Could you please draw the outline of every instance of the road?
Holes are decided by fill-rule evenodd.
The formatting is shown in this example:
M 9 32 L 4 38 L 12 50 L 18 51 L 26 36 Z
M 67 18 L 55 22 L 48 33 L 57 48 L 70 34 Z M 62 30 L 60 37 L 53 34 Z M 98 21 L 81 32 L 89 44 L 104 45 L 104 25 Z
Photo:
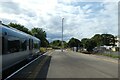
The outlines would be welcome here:
M 66 51 L 62 52 L 59 50 L 55 50 L 51 51 L 48 51 L 44 56 L 33 63 L 14 76 L 12 77 L 15 78 L 28 78 L 32 79 L 37 78 L 35 79 L 46 78 L 51 79 L 56 78 L 118 78 L 118 60 L 106 57 L 99 56 L 86 54 L 79 53 L 70 51 Z M 106 80 L 108 79 L 104 79 Z
M 101 57 L 90 55 L 84 54 L 68 51 L 60 52 L 59 50 L 57 51 L 51 52 L 52 54 L 52 56 L 49 69 L 48 71 L 47 78 L 118 78 L 118 64 L 117 60 L 112 59 L 108 58 Z

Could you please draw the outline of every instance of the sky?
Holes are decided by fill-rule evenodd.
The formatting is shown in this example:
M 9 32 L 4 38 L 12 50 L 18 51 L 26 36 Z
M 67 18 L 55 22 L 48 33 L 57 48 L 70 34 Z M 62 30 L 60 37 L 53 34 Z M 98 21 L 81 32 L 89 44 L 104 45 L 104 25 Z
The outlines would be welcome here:
M 64 18 L 63 24 L 64 30 L 63 29 L 64 40 L 67 41 L 71 38 L 73 37 L 78 39 L 80 40 L 83 38 L 90 38 L 96 34 L 108 33 L 109 34 L 118 35 L 118 0 L 112 0 L 114 1 L 108 0 L 65 0 L 22 0 L 0 0 L 0 19 L 3 23 L 8 24 L 11 22 L 16 23 L 23 25 L 29 29 L 29 30 L 35 27 L 42 28 L 46 31 L 47 35 L 47 38 L 50 42 L 54 40 L 61 40 L 62 22 L 62 18 Z

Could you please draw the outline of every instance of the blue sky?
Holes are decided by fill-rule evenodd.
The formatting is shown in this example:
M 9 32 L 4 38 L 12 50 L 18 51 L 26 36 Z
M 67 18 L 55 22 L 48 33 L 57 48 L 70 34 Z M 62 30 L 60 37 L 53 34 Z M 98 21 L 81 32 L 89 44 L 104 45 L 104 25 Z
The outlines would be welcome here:
M 112 2 L 109 0 L 102 0 L 98 2 L 94 0 L 95 1 L 90 2 L 90 0 L 89 1 L 75 0 L 23 0 L 25 1 L 19 0 L 6 0 L 8 1 L 1 2 L 0 5 L 0 20 L 7 24 L 10 22 L 19 23 L 30 29 L 34 27 L 36 27 L 43 28 L 47 33 L 47 39 L 50 41 L 57 40 L 57 39 L 61 40 L 61 21 L 64 16 L 64 40 L 68 41 L 70 38 L 74 37 L 80 39 L 85 38 L 89 38 L 93 36 L 95 34 L 109 33 L 115 35 L 117 35 L 118 31 L 118 4 L 117 0 L 113 2 Z

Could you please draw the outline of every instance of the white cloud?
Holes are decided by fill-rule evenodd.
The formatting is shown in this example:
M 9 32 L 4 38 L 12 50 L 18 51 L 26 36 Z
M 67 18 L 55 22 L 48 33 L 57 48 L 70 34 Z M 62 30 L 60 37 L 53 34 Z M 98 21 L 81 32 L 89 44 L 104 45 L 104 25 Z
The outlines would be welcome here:
M 86 10 L 90 8 L 92 5 L 86 5 L 82 8 Z
M 47 37 L 50 41 L 53 40 L 57 39 L 61 39 L 61 20 L 63 16 L 64 18 L 64 40 L 67 40 L 71 38 L 71 37 L 75 37 L 79 39 L 86 37 L 91 37 L 96 33 L 111 33 L 117 35 L 118 26 L 116 25 L 118 24 L 117 17 L 117 3 L 110 3 L 105 0 L 99 3 L 89 3 L 89 1 L 85 3 L 85 0 L 84 3 L 81 2 L 82 0 L 41 0 L 23 0 L 25 1 L 19 0 L 11 0 L 13 1 L 4 2 L 0 3 L 0 19 L 4 21 L 2 22 L 16 22 L 24 25 L 28 28 L 30 29 L 34 27 L 36 27 L 43 28 L 47 33 Z M 11 5 L 10 3 L 14 4 L 15 5 Z M 3 4 L 7 4 L 8 5 L 3 5 Z M 82 5 L 83 4 L 85 5 Z M 4 10 L 5 9 L 7 10 Z

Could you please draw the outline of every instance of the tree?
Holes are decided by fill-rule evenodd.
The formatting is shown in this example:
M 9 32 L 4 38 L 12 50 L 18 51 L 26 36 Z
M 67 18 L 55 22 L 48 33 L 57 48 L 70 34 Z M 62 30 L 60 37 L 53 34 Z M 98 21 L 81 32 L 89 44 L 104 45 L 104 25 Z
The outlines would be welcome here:
M 81 40 L 79 40 L 75 38 L 71 38 L 68 43 L 69 47 L 81 47 L 82 45 L 80 41 Z
M 47 39 L 46 38 L 46 32 L 42 30 L 44 29 L 41 28 L 33 28 L 31 31 L 32 35 L 36 37 L 41 40 L 41 46 L 43 47 L 47 47 L 49 43 Z
M 91 39 L 95 41 L 97 44 L 97 46 L 104 46 L 102 45 L 111 46 L 115 46 L 115 37 L 111 34 L 103 34 L 99 35 L 101 34 L 97 34 L 95 35 L 91 38 Z
M 63 41 L 64 47 L 65 49 L 66 47 L 67 49 L 68 45 L 66 41 Z
M 80 41 L 81 40 L 79 40 L 75 38 L 71 38 L 68 43 L 68 44 L 70 48 L 75 47 L 76 47 L 76 51 L 78 51 L 79 47 L 82 47 L 82 45 Z M 74 49 L 73 48 L 73 50 L 74 50 Z
M 45 47 L 49 47 L 49 41 L 45 38 L 44 42 L 41 43 L 43 43 L 42 46 Z M 43 46 L 43 44 L 44 44 L 44 45 Z
M 75 47 L 76 45 L 75 39 L 73 38 L 71 38 L 68 43 L 69 47 Z
M 83 38 L 81 41 L 83 45 L 83 47 L 87 49 L 88 53 L 89 52 L 93 51 L 93 47 L 94 49 L 97 45 L 97 44 L 94 40 L 86 38 Z
M 56 48 L 61 48 L 62 44 L 61 46 L 62 41 L 59 40 L 55 40 L 50 43 L 51 47 Z M 67 43 L 64 41 L 63 40 L 64 48 L 66 48 L 67 47 Z
M 26 33 L 32 35 L 30 31 L 28 30 L 30 29 L 28 29 L 22 25 L 20 24 L 14 23 L 10 23 L 7 25 L 17 29 Z
M 53 40 L 55 41 L 51 42 L 51 45 L 54 46 L 61 46 L 61 41 L 59 40 Z
M 86 44 L 87 51 L 89 52 L 93 51 L 93 50 L 96 46 L 97 44 L 94 40 L 90 39 L 89 39 Z
M 83 38 L 81 41 L 82 44 L 84 48 L 87 48 L 87 44 L 86 46 L 87 41 L 89 41 L 89 39 L 87 38 Z
M 41 46 L 43 47 L 47 47 L 49 44 L 49 42 L 46 38 L 46 32 L 42 30 L 44 29 L 40 28 L 34 28 L 30 31 L 28 30 L 30 29 L 28 29 L 22 25 L 20 24 L 13 23 L 9 23 L 8 26 L 10 26 L 24 32 L 31 35 L 36 37 L 41 40 Z
M 103 45 L 110 46 L 115 46 L 115 37 L 111 34 L 102 34 L 101 37 L 102 35 L 102 39 L 103 43 L 102 41 Z
M 102 46 L 103 45 L 102 36 L 99 34 L 95 34 L 91 39 L 95 41 L 97 44 L 97 46 Z

